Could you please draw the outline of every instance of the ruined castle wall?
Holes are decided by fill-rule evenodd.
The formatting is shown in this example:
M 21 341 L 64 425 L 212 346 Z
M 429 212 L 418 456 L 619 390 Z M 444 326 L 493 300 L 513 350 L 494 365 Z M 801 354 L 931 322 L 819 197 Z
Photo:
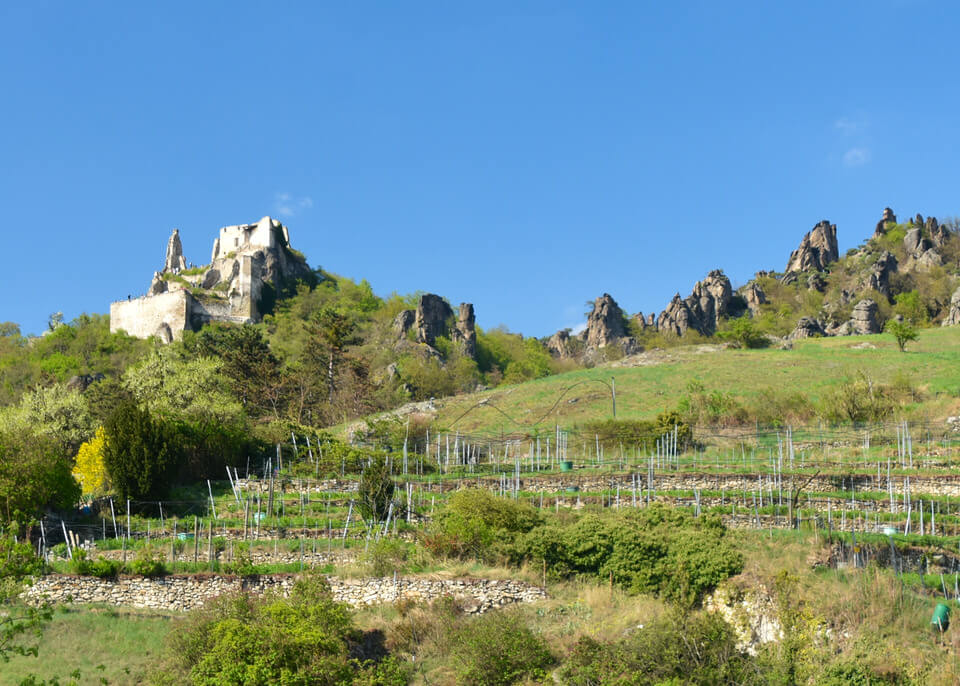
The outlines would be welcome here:
M 190 317 L 192 296 L 186 291 L 178 290 L 165 293 L 112 303 L 110 311 L 110 324 L 111 332 L 124 331 L 133 336 L 144 338 L 156 335 L 163 337 L 164 324 L 168 327 L 174 339 L 180 339 L 184 330 L 190 327 Z
M 277 247 L 272 225 L 272 221 L 269 217 L 265 217 L 255 224 L 229 226 L 220 228 L 217 251 L 215 250 L 214 259 L 232 252 L 255 249 L 269 249 Z

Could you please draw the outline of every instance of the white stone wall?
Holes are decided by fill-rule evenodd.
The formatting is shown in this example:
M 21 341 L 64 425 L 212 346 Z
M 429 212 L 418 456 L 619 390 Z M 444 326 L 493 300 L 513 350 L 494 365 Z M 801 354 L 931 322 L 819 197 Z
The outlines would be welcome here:
M 280 223 L 268 217 L 264 217 L 255 224 L 238 225 L 222 227 L 219 233 L 218 243 L 215 243 L 213 259 L 234 252 L 239 252 L 247 250 L 265 249 L 276 248 L 276 243 L 273 230 L 275 225 L 279 229 Z
M 270 589 L 287 593 L 296 578 L 291 575 L 266 575 L 242 578 L 219 575 L 203 576 L 174 576 L 158 578 L 128 577 L 111 580 L 65 575 L 49 575 L 39 579 L 22 595 L 26 600 L 34 602 L 46 601 L 56 603 L 100 603 L 175 611 L 185 611 L 198 608 L 212 597 L 241 590 L 260 593 Z M 357 607 L 392 602 L 402 599 L 426 602 L 449 596 L 457 600 L 467 613 L 479 613 L 519 602 L 533 602 L 547 597 L 543 588 L 513 580 L 457 579 L 430 579 L 417 577 L 346 579 L 327 577 L 334 600 Z
M 160 334 L 163 325 L 167 325 L 175 340 L 181 338 L 183 331 L 189 328 L 191 295 L 182 289 L 165 293 L 112 303 L 110 313 L 111 332 L 124 331 L 133 336 L 144 338 Z

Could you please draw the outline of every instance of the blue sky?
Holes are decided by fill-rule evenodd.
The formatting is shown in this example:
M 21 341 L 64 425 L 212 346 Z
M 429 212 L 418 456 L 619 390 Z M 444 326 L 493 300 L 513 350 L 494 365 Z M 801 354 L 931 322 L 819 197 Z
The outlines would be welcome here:
M 476 304 L 478 323 L 540 336 L 582 321 L 586 301 L 608 291 L 630 313 L 658 311 L 713 268 L 723 268 L 737 286 L 759 269 L 781 269 L 804 232 L 824 217 L 837 224 L 842 251 L 866 239 L 886 204 L 901 215 L 960 215 L 956 167 L 959 143 L 956 33 L 960 9 L 950 2 L 495 2 L 461 3 L 25 2 L 0 4 L 0 93 L 0 190 L 5 258 L 0 275 L 0 320 L 17 321 L 26 332 L 41 332 L 50 313 L 108 312 L 109 301 L 145 291 L 173 226 L 180 228 L 188 261 L 206 263 L 218 227 L 277 215 L 313 266 L 371 282 L 378 294 L 424 290 Z

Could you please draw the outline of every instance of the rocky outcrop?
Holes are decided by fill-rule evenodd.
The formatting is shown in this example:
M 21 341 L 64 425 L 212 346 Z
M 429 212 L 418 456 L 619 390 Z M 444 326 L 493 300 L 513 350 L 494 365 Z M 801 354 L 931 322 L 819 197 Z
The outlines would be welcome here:
M 167 292 L 168 290 L 168 282 L 163 277 L 162 272 L 155 272 L 147 295 L 155 295 Z
M 874 265 L 871 273 L 868 278 L 867 287 L 876 291 L 888 297 L 890 296 L 890 278 L 898 270 L 898 265 L 896 257 L 888 251 L 884 251 Z
M 586 333 L 586 343 L 588 348 L 595 350 L 614 344 L 627 337 L 624 312 L 609 294 L 605 293 L 595 300 L 592 311 L 588 314 Z
M 760 306 L 767 302 L 766 296 L 763 290 L 755 281 L 752 281 L 739 290 L 739 294 L 743 297 L 752 316 L 758 316 L 760 313 Z
M 447 336 L 449 332 L 448 322 L 453 316 L 453 311 L 451 307 L 444 299 L 437 295 L 428 293 L 420 297 L 415 315 L 416 341 L 431 346 L 435 345 L 436 338 L 440 336 Z
M 561 359 L 567 359 L 574 356 L 574 351 L 569 329 L 563 329 L 555 333 L 546 341 L 545 345 L 548 351 L 553 357 Z
M 682 336 L 691 328 L 705 336 L 715 333 L 720 320 L 728 315 L 732 299 L 732 289 L 729 279 L 719 270 L 712 270 L 704 280 L 695 284 L 691 295 L 682 300 L 677 293 L 667 307 L 657 318 L 657 329 L 661 332 L 667 332 Z
M 938 220 L 934 217 L 928 217 L 924 225 L 926 230 L 927 235 L 933 244 L 933 248 L 942 248 L 949 238 L 949 230 L 944 226 L 939 224 Z
M 447 301 L 435 294 L 425 294 L 420 297 L 416 312 L 404 311 L 398 314 L 394 321 L 394 329 L 399 337 L 403 337 L 413 327 L 416 331 L 416 341 L 432 348 L 436 344 L 436 337 L 445 337 L 459 344 L 464 354 L 472 358 L 476 356 L 476 336 L 474 307 L 469 303 L 461 303 L 458 318 L 454 322 L 454 311 Z
M 799 246 L 791 255 L 785 270 L 785 274 L 807 271 L 824 271 L 829 264 L 839 259 L 836 228 L 836 224 L 830 224 L 827 220 L 823 220 L 804 236 Z
M 788 339 L 794 340 L 801 339 L 826 336 L 826 333 L 822 323 L 818 320 L 811 317 L 801 317 L 794 330 L 788 335 Z
M 167 244 L 165 261 L 164 272 L 177 273 L 186 268 L 186 262 L 183 254 L 182 243 L 179 234 L 179 230 L 175 228 Z
M 101 373 L 96 373 L 94 374 L 76 375 L 71 377 L 66 383 L 66 388 L 73 390 L 76 390 L 82 393 L 86 391 L 91 385 L 105 379 L 105 376 Z
M 476 337 L 474 308 L 472 304 L 468 303 L 461 303 L 459 309 L 459 314 L 455 329 L 451 332 L 453 340 L 460 345 L 464 354 L 471 358 L 475 358 L 476 352 Z
M 870 299 L 862 299 L 854 308 L 851 320 L 851 325 L 855 334 L 862 335 L 876 334 L 881 332 L 881 328 L 877 317 L 878 313 L 878 306 L 876 302 Z
M 403 310 L 397 314 L 393 322 L 393 329 L 398 339 L 399 338 L 403 338 L 414 326 L 416 318 L 415 312 L 412 310 Z
M 877 223 L 873 237 L 876 238 L 883 236 L 886 232 L 887 224 L 896 223 L 898 219 L 890 207 L 884 208 L 881 220 Z
M 942 326 L 950 326 L 960 324 L 960 287 L 952 295 L 950 303 L 949 311 L 942 323 Z

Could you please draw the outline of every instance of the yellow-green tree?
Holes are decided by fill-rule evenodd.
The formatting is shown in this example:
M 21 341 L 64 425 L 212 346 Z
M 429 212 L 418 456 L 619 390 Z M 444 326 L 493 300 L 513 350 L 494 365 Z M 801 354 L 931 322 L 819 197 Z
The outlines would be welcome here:
M 72 473 L 74 477 L 80 484 L 83 496 L 97 496 L 104 495 L 108 489 L 108 475 L 105 464 L 103 451 L 105 442 L 105 433 L 102 426 L 96 430 L 94 438 L 82 444 L 75 459 L 75 465 Z

